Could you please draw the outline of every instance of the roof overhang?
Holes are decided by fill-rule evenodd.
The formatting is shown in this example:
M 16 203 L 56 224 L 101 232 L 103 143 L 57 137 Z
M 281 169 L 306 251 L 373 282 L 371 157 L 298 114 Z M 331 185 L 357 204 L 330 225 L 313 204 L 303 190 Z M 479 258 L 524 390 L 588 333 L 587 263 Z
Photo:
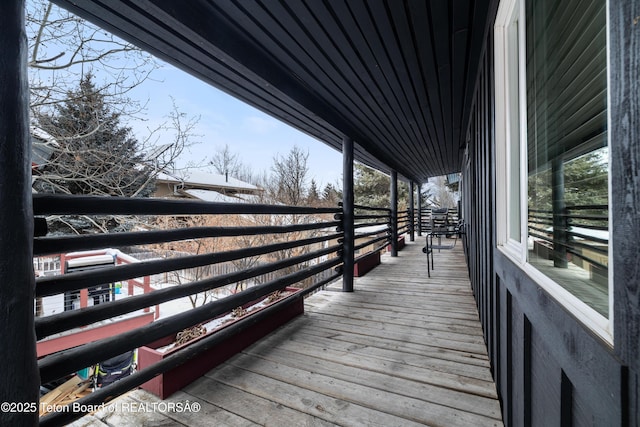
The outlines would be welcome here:
M 233 0 L 218 1 L 202 0 L 53 0 L 58 4 L 95 23 L 166 61 L 341 151 L 344 136 L 355 140 L 355 159 L 383 171 L 395 170 L 406 179 L 423 182 L 432 177 L 460 171 L 466 140 L 466 128 L 491 9 L 492 0 L 434 0 L 428 1 L 370 0 L 329 1 L 295 0 L 267 1 Z

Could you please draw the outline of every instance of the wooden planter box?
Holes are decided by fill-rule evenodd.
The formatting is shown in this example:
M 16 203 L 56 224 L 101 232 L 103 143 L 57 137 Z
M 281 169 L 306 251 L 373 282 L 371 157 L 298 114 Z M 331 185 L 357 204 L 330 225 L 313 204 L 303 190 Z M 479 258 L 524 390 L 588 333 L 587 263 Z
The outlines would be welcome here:
M 204 375 L 204 374 L 250 345 L 284 324 L 304 311 L 304 302 L 302 298 L 298 298 L 297 300 L 272 313 L 267 319 L 225 340 L 181 365 L 155 377 L 140 387 L 163 399 L 169 396 Z M 233 320 L 189 342 L 162 352 L 155 350 L 172 343 L 175 339 L 175 335 L 170 335 L 138 349 L 138 363 L 140 370 L 159 361 L 181 349 L 231 325 L 239 320 L 252 315 L 267 307 L 273 303 L 257 309 L 244 316 Z M 291 292 L 298 292 L 302 289 L 292 288 L 286 288 Z
M 403 249 L 406 246 L 405 237 L 404 235 L 397 237 L 397 247 L 398 251 Z M 390 252 L 392 251 L 392 248 L 390 243 L 387 247 L 387 251 Z
M 381 260 L 379 250 L 374 252 L 370 253 L 363 257 L 357 260 L 354 265 L 354 276 L 359 277 L 363 276 L 368 272 L 380 264 Z
M 542 259 L 549 260 L 553 260 L 553 249 L 550 243 L 544 241 L 534 240 L 534 252 Z

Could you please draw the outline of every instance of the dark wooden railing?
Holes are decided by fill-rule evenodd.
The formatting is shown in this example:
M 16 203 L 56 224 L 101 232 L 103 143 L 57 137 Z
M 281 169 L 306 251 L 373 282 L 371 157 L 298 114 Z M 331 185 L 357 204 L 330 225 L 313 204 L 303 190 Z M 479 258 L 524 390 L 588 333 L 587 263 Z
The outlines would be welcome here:
M 415 216 L 415 220 L 416 228 L 418 231 L 418 226 L 421 233 L 429 233 L 431 230 L 431 214 L 432 208 L 430 207 L 422 208 L 419 213 L 416 210 Z M 450 224 L 456 225 L 463 219 L 459 217 L 458 208 L 448 208 L 448 220 Z
M 600 237 L 596 235 L 598 231 L 604 232 L 608 231 L 608 205 L 584 205 L 566 207 L 563 211 L 558 213 L 554 219 L 554 213 L 550 210 L 529 209 L 528 218 L 529 235 L 548 245 L 550 249 L 557 253 L 557 257 L 566 258 L 565 254 L 569 253 L 593 265 L 606 270 L 607 266 L 584 253 L 589 252 L 608 255 L 608 238 Z
M 371 253 L 381 250 L 390 243 L 391 229 L 391 210 L 387 208 L 370 207 L 359 205 L 354 205 L 355 213 L 354 217 L 356 233 L 358 243 L 354 247 L 355 252 L 370 246 L 370 250 L 365 253 L 360 253 L 356 258 L 356 262 L 360 259 L 365 257 Z M 375 230 L 363 232 L 358 230 L 371 227 Z M 362 241 L 365 238 L 369 239 Z
M 398 230 L 398 234 L 401 235 L 409 232 L 410 230 L 410 214 L 409 210 L 405 210 L 407 211 L 399 212 L 398 215 L 397 222 Z
M 162 361 L 96 391 L 77 401 L 77 407 L 97 405 L 140 385 L 157 375 L 181 364 L 232 335 L 257 323 L 270 312 L 298 299 L 341 276 L 343 234 L 340 208 L 319 208 L 246 204 L 211 203 L 194 201 L 34 195 L 34 212 L 40 235 L 45 234 L 45 222 L 48 217 L 63 215 L 87 216 L 114 215 L 154 217 L 174 217 L 234 215 L 248 217 L 255 215 L 282 218 L 281 225 L 229 226 L 212 226 L 69 236 L 42 236 L 34 238 L 34 256 L 107 248 L 119 248 L 213 238 L 263 235 L 272 237 L 270 242 L 256 247 L 241 247 L 229 250 L 156 260 L 37 278 L 36 283 L 36 297 L 42 297 L 77 291 L 105 283 L 118 282 L 139 277 L 205 266 L 252 257 L 269 258 L 267 262 L 249 268 L 228 273 L 80 309 L 58 313 L 36 319 L 36 334 L 38 340 L 114 317 L 194 294 L 215 289 L 276 271 L 283 273 L 280 277 L 170 317 L 162 318 L 141 327 L 45 356 L 38 361 L 42 384 L 51 382 L 110 358 L 198 324 L 270 294 L 287 286 L 295 286 L 325 272 L 322 280 L 315 280 L 302 291 L 174 353 Z M 372 209 L 373 213 L 365 213 L 356 216 L 358 227 L 380 224 L 389 226 L 389 211 Z M 79 417 L 83 414 L 63 411 L 42 416 L 41 425 L 62 425 Z M 388 235 L 372 236 L 367 245 L 388 242 Z M 290 251 L 289 256 L 273 256 L 284 250 Z

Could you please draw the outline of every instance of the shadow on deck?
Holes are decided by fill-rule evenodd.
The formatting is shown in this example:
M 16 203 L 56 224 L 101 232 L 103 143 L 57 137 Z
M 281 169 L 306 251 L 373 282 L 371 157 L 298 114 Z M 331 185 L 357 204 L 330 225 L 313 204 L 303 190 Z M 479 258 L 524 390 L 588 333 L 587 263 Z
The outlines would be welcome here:
M 383 257 L 383 263 L 365 276 L 355 280 L 355 293 L 339 293 L 340 282 L 306 299 L 304 314 L 252 346 L 165 401 L 141 390 L 134 391 L 111 403 L 116 410 L 104 410 L 78 420 L 74 425 L 135 425 L 240 426 L 261 425 L 284 426 L 314 425 L 395 426 L 426 425 L 459 426 L 502 426 L 500 407 L 490 372 L 487 354 L 460 244 L 453 250 L 435 251 L 435 271 L 427 278 L 426 257 L 421 251 L 424 238 L 416 238 L 416 242 L 408 243 L 397 258 Z M 181 411 L 171 405 L 189 401 L 189 410 Z

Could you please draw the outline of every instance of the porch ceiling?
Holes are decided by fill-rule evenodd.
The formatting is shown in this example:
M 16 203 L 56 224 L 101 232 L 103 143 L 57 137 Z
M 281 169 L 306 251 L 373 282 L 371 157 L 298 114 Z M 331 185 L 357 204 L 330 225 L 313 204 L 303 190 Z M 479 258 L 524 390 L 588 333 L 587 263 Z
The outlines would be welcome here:
M 491 0 L 355 0 L 343 1 L 299 0 L 261 1 L 239 0 L 55 0 L 54 2 L 99 25 L 201 79 L 340 150 L 343 136 L 352 137 L 356 144 L 355 159 L 384 171 L 395 169 L 403 177 L 422 183 L 432 176 L 460 171 L 468 117 Z

